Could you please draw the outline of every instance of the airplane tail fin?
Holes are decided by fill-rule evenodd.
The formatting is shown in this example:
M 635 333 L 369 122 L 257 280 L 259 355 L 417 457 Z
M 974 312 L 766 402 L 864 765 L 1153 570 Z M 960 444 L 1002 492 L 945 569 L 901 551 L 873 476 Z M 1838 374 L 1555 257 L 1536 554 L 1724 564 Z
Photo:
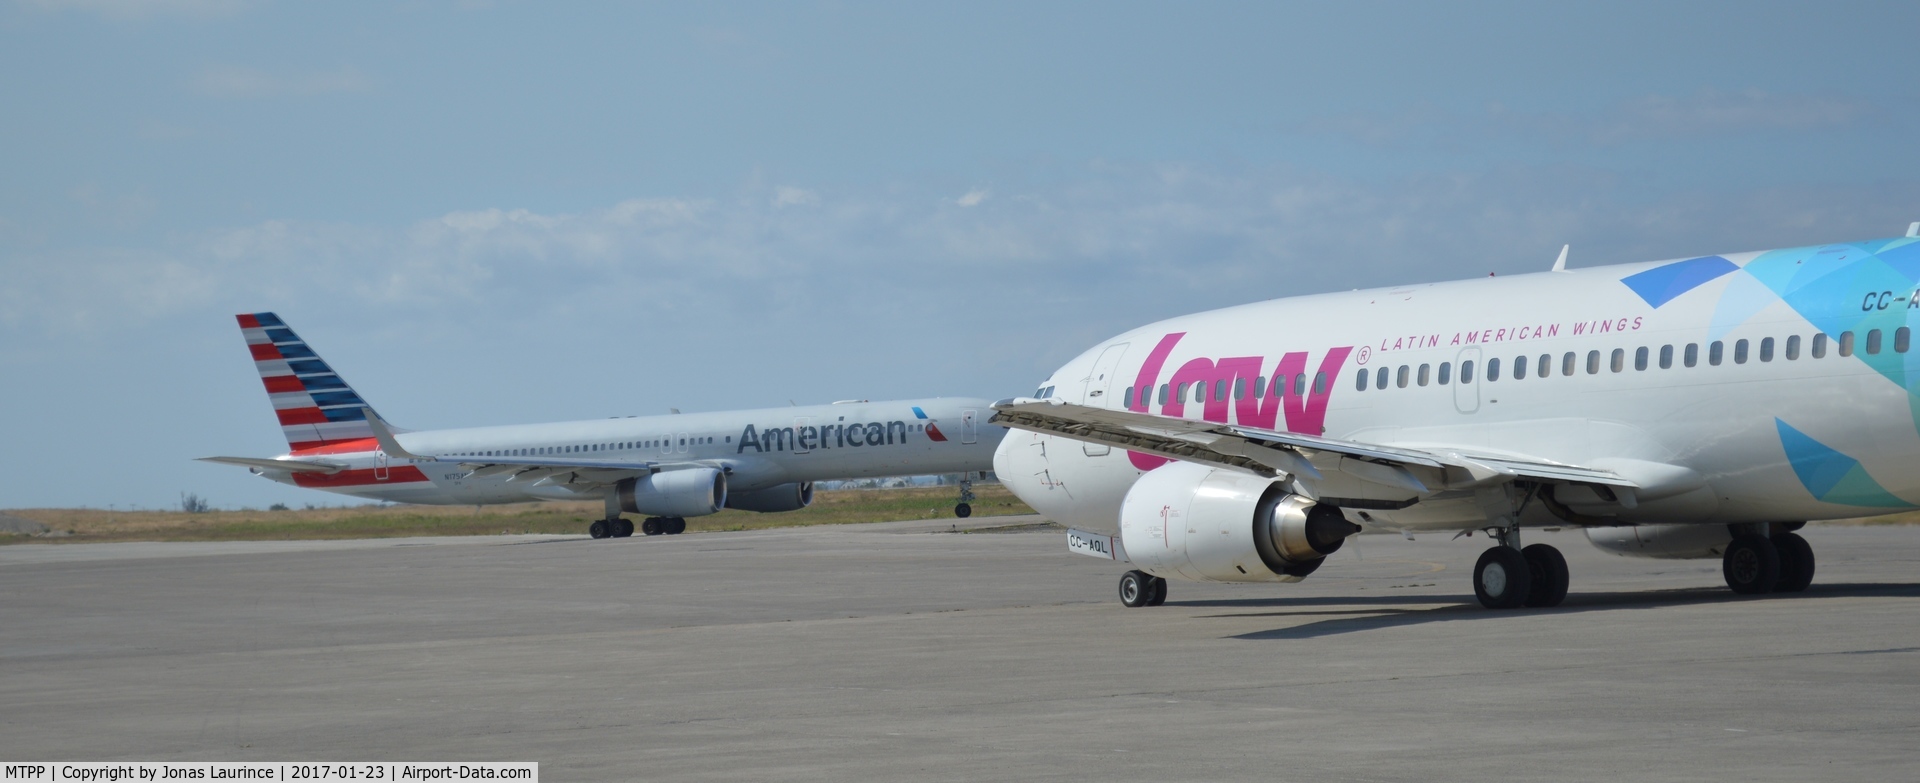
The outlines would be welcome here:
M 367 403 L 273 312 L 237 315 L 243 335 L 292 452 L 299 452 L 364 440 L 367 451 L 377 448 L 373 440 L 375 433 L 366 420 Z

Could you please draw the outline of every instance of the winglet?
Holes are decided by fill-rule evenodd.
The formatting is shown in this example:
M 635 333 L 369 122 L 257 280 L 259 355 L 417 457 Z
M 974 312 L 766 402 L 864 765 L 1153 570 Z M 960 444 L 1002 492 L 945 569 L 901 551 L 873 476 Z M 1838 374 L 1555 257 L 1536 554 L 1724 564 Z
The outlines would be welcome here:
M 427 461 L 438 461 L 435 457 L 413 454 L 401 446 L 391 428 L 372 408 L 364 408 L 367 422 L 372 430 L 375 438 L 383 451 L 390 456 L 394 457 Z
M 1910 226 L 1906 236 L 1912 238 L 1920 238 L 1920 222 L 1913 222 Z
M 1570 245 L 1564 245 L 1561 251 L 1551 271 L 1560 272 L 1566 271 L 1565 269 Z

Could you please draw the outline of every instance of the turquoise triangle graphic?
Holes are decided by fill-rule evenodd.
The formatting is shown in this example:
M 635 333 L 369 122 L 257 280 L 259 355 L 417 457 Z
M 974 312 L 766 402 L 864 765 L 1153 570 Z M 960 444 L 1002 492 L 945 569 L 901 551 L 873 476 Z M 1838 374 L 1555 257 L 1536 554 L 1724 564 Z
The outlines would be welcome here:
M 1786 455 L 1801 483 L 1814 497 L 1824 502 L 1878 508 L 1910 508 L 1915 506 L 1891 494 L 1875 481 L 1856 460 L 1825 445 L 1776 418 L 1777 429 Z

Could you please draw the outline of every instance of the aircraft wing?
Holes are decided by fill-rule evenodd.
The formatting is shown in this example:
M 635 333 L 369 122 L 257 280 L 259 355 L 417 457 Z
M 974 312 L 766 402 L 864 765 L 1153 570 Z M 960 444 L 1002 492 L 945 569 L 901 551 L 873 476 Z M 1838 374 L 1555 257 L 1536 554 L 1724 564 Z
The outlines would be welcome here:
M 995 403 L 991 423 L 1168 458 L 1232 468 L 1271 477 L 1283 474 L 1316 482 L 1326 479 L 1323 471 L 1336 471 L 1356 479 L 1420 496 L 1444 490 L 1469 489 L 1519 480 L 1592 485 L 1630 493 L 1640 485 L 1612 471 L 1465 449 L 1423 447 L 1418 449 L 1373 444 L 1213 422 L 1163 417 L 1130 411 L 1091 407 L 1055 400 L 1016 398 Z
M 196 460 L 268 470 L 291 472 L 308 472 L 326 474 L 334 474 L 346 469 L 346 465 L 323 461 L 216 456 L 200 458 Z

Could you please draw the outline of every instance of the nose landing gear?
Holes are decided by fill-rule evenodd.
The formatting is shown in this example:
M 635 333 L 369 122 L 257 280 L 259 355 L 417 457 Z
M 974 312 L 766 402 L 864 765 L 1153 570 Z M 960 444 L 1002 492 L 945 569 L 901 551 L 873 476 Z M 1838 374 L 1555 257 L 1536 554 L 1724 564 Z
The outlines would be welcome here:
M 964 474 L 959 484 L 960 490 L 958 502 L 954 509 L 955 516 L 963 519 L 970 517 L 972 511 L 970 503 L 977 498 L 972 489 L 972 473 Z

